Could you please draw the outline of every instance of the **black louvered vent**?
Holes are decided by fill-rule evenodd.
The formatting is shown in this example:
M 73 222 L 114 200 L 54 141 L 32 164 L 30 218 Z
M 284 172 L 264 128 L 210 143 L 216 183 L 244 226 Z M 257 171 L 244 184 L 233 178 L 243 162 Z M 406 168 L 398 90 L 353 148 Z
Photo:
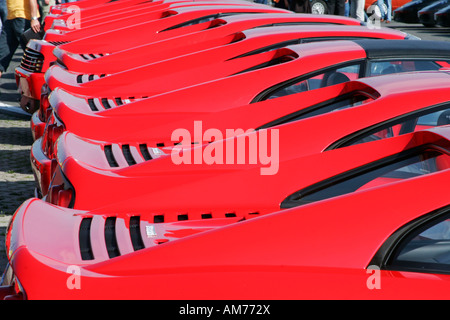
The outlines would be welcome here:
M 134 165 L 137 163 L 134 158 L 131 152 L 130 147 L 128 144 L 124 144 L 123 146 L 122 144 L 122 152 L 129 166 Z
M 83 218 L 80 225 L 79 234 L 79 244 L 81 256 L 82 260 L 93 260 L 94 258 L 91 245 L 91 240 L 90 233 L 92 218 Z
M 105 221 L 104 233 L 105 235 L 105 242 L 107 251 L 110 258 L 113 258 L 121 255 L 118 247 L 116 236 L 116 226 L 115 228 L 116 221 L 116 217 L 108 217 Z
M 141 153 L 145 161 L 151 160 L 152 158 L 148 150 L 147 144 L 140 144 L 139 147 Z
M 49 43 L 55 46 L 57 46 L 65 44 L 70 43 L 70 41 L 50 41 Z
M 90 98 L 88 99 L 87 100 L 88 104 L 92 111 L 99 111 L 96 105 L 95 104 L 94 99 Z
M 111 167 L 119 167 L 119 166 L 116 160 L 112 151 L 112 146 L 110 145 L 105 145 L 104 148 L 105 155 L 108 162 Z
M 146 248 L 145 247 L 142 238 L 141 232 L 140 229 L 140 217 L 138 216 L 133 216 L 131 217 L 130 218 L 130 224 L 129 226 L 130 236 L 133 248 L 135 251 Z

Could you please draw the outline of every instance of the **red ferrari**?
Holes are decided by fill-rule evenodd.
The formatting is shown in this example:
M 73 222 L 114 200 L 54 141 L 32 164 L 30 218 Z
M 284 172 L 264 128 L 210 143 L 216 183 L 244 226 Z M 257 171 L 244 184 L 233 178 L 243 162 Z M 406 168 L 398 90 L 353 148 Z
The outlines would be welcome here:
M 134 100 L 153 96 L 209 81 L 232 76 L 257 69 L 265 69 L 269 72 L 275 73 L 279 67 L 274 66 L 290 61 L 291 72 L 277 75 L 284 78 L 298 76 L 306 72 L 316 71 L 305 64 L 303 56 L 315 54 L 307 47 L 298 47 L 290 52 L 275 50 L 292 44 L 343 39 L 402 39 L 404 34 L 393 33 L 389 30 L 368 29 L 361 26 L 310 25 L 263 28 L 254 28 L 240 32 L 226 33 L 219 37 L 214 36 L 210 38 L 202 32 L 157 42 L 147 46 L 144 52 L 152 52 L 152 57 L 147 59 L 148 64 L 113 74 L 93 74 L 93 69 L 87 74 L 71 72 L 60 66 L 53 66 L 46 73 L 45 94 L 41 95 L 42 109 L 34 118 L 32 128 L 42 121 L 41 128 L 33 129 L 35 140 L 39 135 L 50 111 L 47 99 L 49 90 L 60 88 L 71 93 L 84 95 L 86 100 L 111 100 L 112 104 L 103 102 L 101 108 L 110 108 L 132 96 Z M 421 56 L 424 50 L 433 50 L 445 57 L 445 51 L 450 52 L 450 46 L 436 42 L 419 44 Z M 392 53 L 395 57 L 412 55 L 404 49 L 415 47 L 415 45 L 391 45 L 378 43 L 385 48 L 401 47 L 402 52 Z M 321 62 L 320 68 L 329 67 L 329 61 L 325 56 Z M 326 51 L 330 56 L 334 53 L 331 45 L 327 43 Z M 340 63 L 350 59 L 341 56 Z M 181 46 L 185 43 L 193 44 Z M 437 48 L 431 47 L 436 44 Z
M 178 180 L 161 171 L 155 171 L 155 180 L 144 187 L 148 193 L 141 197 L 112 199 L 102 208 L 81 211 L 54 206 L 37 199 L 27 200 L 16 212 L 8 229 L 6 247 L 10 264 L 4 275 L 1 296 L 6 299 L 208 299 L 260 300 L 273 299 L 449 299 L 449 236 L 450 206 L 447 187 L 450 176 L 450 131 L 448 126 L 402 135 L 394 138 L 346 147 L 300 159 L 292 158 L 280 163 L 280 174 L 259 182 L 247 179 L 255 168 L 248 167 L 245 174 L 230 184 L 216 183 L 234 175 L 233 168 L 225 169 L 213 183 L 208 175 L 192 181 L 198 170 L 193 166 L 179 171 Z M 234 188 L 247 185 L 245 192 L 236 193 Z M 91 197 L 97 197 L 102 186 L 98 186 Z
M 198 2 L 199 6 L 192 2 L 174 3 L 168 8 L 152 11 L 152 15 L 144 14 L 141 22 L 135 19 L 120 19 L 114 23 L 106 23 L 88 28 L 76 28 L 68 33 L 61 30 L 47 30 L 43 40 L 32 40 L 27 44 L 21 64 L 16 69 L 16 81 L 22 94 L 21 107 L 30 112 L 37 109 L 36 102 L 39 101 L 41 88 L 44 83 L 43 74 L 52 62 L 56 60 L 51 52 L 56 46 L 69 47 L 73 53 L 84 54 L 90 59 L 151 42 L 157 40 L 162 30 L 179 26 L 172 34 L 183 34 L 184 30 L 179 24 L 198 24 L 204 21 L 212 20 L 216 17 L 246 13 L 283 13 L 288 11 L 263 5 L 254 5 L 246 0 L 239 4 L 229 3 L 214 2 L 213 6 L 206 2 Z M 171 33 L 163 33 L 163 38 Z M 118 41 L 118 39 L 126 39 L 126 41 Z
M 239 52 L 246 52 L 237 57 L 231 48 L 240 48 L 240 44 L 225 46 L 223 50 L 213 49 L 167 61 L 153 64 L 147 67 L 160 72 L 163 67 L 169 68 L 171 61 L 182 65 L 172 73 L 151 78 L 162 80 L 154 82 L 155 91 L 160 93 L 174 85 L 179 88 L 184 84 L 199 82 L 203 79 L 225 76 L 225 78 L 194 86 L 150 98 L 128 94 L 120 95 L 116 86 L 110 87 L 113 76 L 90 81 L 84 77 L 80 79 L 83 83 L 77 85 L 92 96 L 82 96 L 70 94 L 64 90 L 57 89 L 52 95 L 52 108 L 48 107 L 48 103 L 44 103 L 41 110 L 32 117 L 31 126 L 33 135 L 36 139 L 42 136 L 46 121 L 53 106 L 58 109 L 58 118 L 66 124 L 67 129 L 85 136 L 85 131 L 92 131 L 92 126 L 85 125 L 92 115 L 101 121 L 115 114 L 126 114 L 128 118 L 132 113 L 141 115 L 150 112 L 157 105 L 165 109 L 180 105 L 185 111 L 186 97 L 195 102 L 195 110 L 215 111 L 304 90 L 316 88 L 326 84 L 324 74 L 328 76 L 337 71 L 343 72 L 352 79 L 364 76 L 407 71 L 437 69 L 448 64 L 450 48 L 446 42 L 396 41 L 372 42 L 322 42 L 284 47 L 287 43 L 277 43 L 273 39 L 268 43 L 276 43 L 275 47 L 256 46 L 258 50 L 246 50 L 248 43 Z M 217 64 L 208 65 L 206 61 L 209 51 L 219 56 Z M 256 35 L 254 40 L 274 38 L 272 36 L 256 30 L 251 32 Z M 288 32 L 284 35 L 297 42 L 299 38 L 299 31 Z M 96 83 L 106 85 L 96 91 L 88 87 Z M 144 118 L 139 116 L 133 126 L 140 129 L 139 124 Z M 317 37 L 321 32 L 312 30 L 308 33 Z M 65 77 L 72 85 L 77 77 Z M 307 86 L 300 83 L 302 78 L 309 79 Z M 392 53 L 391 57 L 385 57 L 385 49 Z M 105 96 L 96 94 L 101 89 L 105 91 Z M 134 79 L 126 81 L 134 87 Z M 48 80 L 52 82 L 57 80 L 49 75 Z M 118 79 L 128 72 L 117 74 Z M 220 57 L 225 60 L 229 57 L 235 57 L 221 62 Z M 153 87 L 146 90 L 148 96 Z M 97 120 L 95 127 L 102 126 Z M 176 77 L 182 73 L 185 77 Z M 330 29 L 322 25 L 325 30 Z M 206 64 L 204 68 L 202 62 Z
M 58 89 L 51 96 L 52 105 L 56 108 L 55 115 L 49 121 L 46 134 L 34 143 L 31 155 L 32 163 L 42 195 L 46 194 L 56 162 L 53 150 L 54 144 L 60 134 L 65 130 L 72 132 L 79 136 L 102 141 L 119 142 L 125 141 L 145 143 L 150 148 L 173 145 L 171 138 L 172 132 L 178 128 L 191 128 L 195 120 L 203 120 L 205 128 L 218 128 L 222 130 L 234 128 L 258 128 L 315 103 L 315 99 L 326 97 L 330 99 L 343 93 L 338 89 L 331 89 L 327 95 L 322 96 L 313 90 L 303 98 L 295 96 L 288 99 L 289 103 L 277 101 L 269 102 L 274 97 L 292 94 L 303 90 L 319 87 L 324 76 L 329 77 L 337 71 L 343 72 L 352 79 L 362 75 L 370 76 L 393 72 L 402 72 L 414 70 L 437 69 L 444 64 L 443 59 L 448 59 L 449 48 L 445 49 L 446 43 L 429 43 L 425 41 L 386 41 L 368 40 L 366 41 L 342 41 L 330 43 L 321 42 L 288 47 L 286 49 L 301 48 L 301 58 L 287 63 L 295 63 L 299 66 L 293 69 L 283 64 L 240 74 L 234 76 L 135 102 L 110 99 L 89 99 L 75 96 Z M 264 100 L 269 100 L 265 112 L 259 112 L 260 104 L 253 103 L 258 95 Z M 32 128 L 44 128 L 44 123 L 33 117 Z M 419 80 L 419 85 L 415 84 L 414 88 L 422 95 L 423 83 Z M 99 111 L 102 105 L 114 103 L 115 107 Z M 277 49 L 260 55 L 271 55 L 285 49 Z M 385 59 L 386 48 L 390 48 L 391 56 Z M 185 105 L 189 96 L 189 108 Z M 437 76 L 446 78 L 445 73 Z M 299 99 L 305 102 L 298 104 Z
M 52 161 L 45 157 L 37 144 L 32 147 L 32 166 L 45 199 L 55 204 L 81 209 L 88 209 L 105 205 L 113 199 L 123 198 L 128 199 L 153 191 L 163 193 L 187 182 L 200 193 L 206 195 L 211 185 L 220 185 L 224 190 L 208 196 L 206 201 L 225 205 L 247 194 L 249 188 L 270 203 L 278 206 L 278 192 L 287 192 L 303 181 L 304 170 L 298 170 L 298 177 L 287 168 L 283 168 L 288 159 L 299 158 L 299 162 L 290 163 L 299 168 L 311 168 L 303 164 L 301 158 L 318 153 L 398 136 L 428 128 L 450 124 L 449 73 L 429 72 L 372 77 L 320 89 L 316 93 L 308 92 L 263 102 L 235 110 L 220 112 L 213 117 L 205 117 L 205 121 L 180 122 L 183 126 L 173 126 L 169 137 L 172 147 L 162 149 L 157 142 L 157 127 L 154 139 L 129 139 L 118 134 L 115 141 L 89 141 L 67 132 L 60 137 Z M 266 183 L 277 185 L 280 178 L 284 181 L 277 191 L 266 189 Z M 304 104 L 301 108 L 297 105 L 300 98 Z M 259 170 L 248 170 L 253 166 L 259 166 Z M 172 205 L 181 207 L 176 200 Z

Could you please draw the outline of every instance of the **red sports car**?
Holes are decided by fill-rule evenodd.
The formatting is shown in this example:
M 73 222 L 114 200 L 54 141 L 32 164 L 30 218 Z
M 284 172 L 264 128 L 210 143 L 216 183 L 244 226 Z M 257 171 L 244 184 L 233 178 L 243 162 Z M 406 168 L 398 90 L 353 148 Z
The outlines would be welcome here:
M 260 47 L 260 51 L 246 51 L 247 44 L 239 51 L 247 53 L 236 57 L 234 51 L 228 52 L 228 48 L 241 48 L 238 42 L 231 47 L 225 46 L 224 50 L 213 49 L 171 61 L 188 61 L 192 62 L 212 51 L 215 55 L 236 58 L 219 64 L 220 70 L 204 67 L 201 76 L 224 75 L 230 72 L 224 67 L 233 66 L 232 72 L 242 62 L 246 64 L 261 61 L 265 62 L 231 76 L 198 86 L 184 89 L 177 92 L 130 103 L 143 96 L 135 96 L 130 100 L 131 94 L 119 95 L 110 91 L 108 95 L 78 96 L 69 94 L 62 90 L 57 90 L 52 95 L 53 107 L 59 108 L 58 116 L 67 126 L 67 130 L 80 131 L 67 122 L 72 122 L 74 126 L 81 125 L 91 131 L 92 127 L 86 126 L 81 117 L 94 115 L 103 119 L 110 114 L 126 113 L 130 117 L 130 112 L 142 114 L 153 111 L 148 106 L 162 105 L 166 108 L 171 105 L 185 105 L 187 95 L 190 101 L 195 101 L 195 108 L 214 111 L 290 93 L 306 89 L 306 86 L 298 85 L 290 86 L 290 82 L 298 82 L 299 77 L 311 78 L 310 84 L 312 88 L 320 86 L 322 76 L 337 71 L 342 71 L 355 78 L 361 75 L 365 76 L 396 72 L 432 69 L 447 65 L 449 48 L 446 42 L 416 42 L 412 43 L 401 41 L 375 42 L 371 45 L 369 40 L 363 46 L 350 42 L 330 42 L 305 44 L 283 48 L 287 43 L 277 43 L 275 47 Z M 33 135 L 36 139 L 42 136 L 44 127 L 50 113 L 47 101 L 40 111 L 32 117 L 31 125 Z M 255 29 L 252 33 L 260 39 L 273 37 Z M 109 81 L 106 77 L 93 81 L 88 81 L 84 86 L 88 87 L 91 83 L 105 83 Z M 294 29 L 293 33 L 287 33 L 295 43 L 300 35 Z M 384 50 L 391 50 L 393 56 L 386 58 L 393 63 L 387 63 Z M 182 82 L 195 81 L 179 77 L 173 81 L 177 83 Z M 154 68 L 169 65 L 168 61 L 150 66 Z M 181 66 L 187 75 L 192 71 L 186 66 Z M 321 32 L 316 30 L 309 34 L 317 36 Z M 156 88 L 171 84 L 158 83 Z M 373 58 L 373 67 L 366 67 Z M 232 92 L 239 94 L 239 100 L 235 96 Z M 285 87 L 277 92 L 278 86 Z M 403 63 L 399 60 L 411 60 Z M 72 117 L 79 120 L 71 121 Z M 367 61 L 369 51 L 371 56 Z M 431 62 L 439 60 L 438 64 Z M 86 81 L 85 76 L 80 81 Z M 326 26 L 320 26 L 326 30 Z M 270 91 L 274 91 L 271 96 Z
M 237 112 L 232 110 L 219 113 L 214 117 L 206 117 L 204 126 L 202 121 L 180 122 L 183 126 L 174 126 L 171 131 L 172 147 L 165 149 L 154 144 L 159 131 L 155 129 L 155 138 L 151 140 L 141 138 L 127 139 L 126 135 L 111 141 L 96 142 L 79 138 L 70 133 L 63 134 L 58 141 L 54 159 L 50 161 L 42 155 L 39 147 L 33 146 L 32 151 L 33 167 L 47 201 L 63 206 L 86 209 L 105 205 L 113 199 L 130 199 L 140 194 L 147 193 L 155 187 L 162 192 L 184 182 L 180 175 L 187 174 L 193 186 L 199 191 L 216 184 L 228 189 L 233 185 L 233 191 L 217 192 L 216 196 L 209 195 L 209 201 L 218 202 L 220 197 L 225 196 L 224 203 L 241 194 L 246 194 L 248 185 L 243 182 L 236 185 L 236 181 L 247 181 L 253 185 L 252 190 L 268 201 L 278 204 L 277 191 L 269 190 L 273 197 L 258 189 L 266 187 L 264 181 L 277 185 L 278 179 L 284 179 L 283 187 L 279 186 L 279 192 L 285 192 L 302 181 L 303 170 L 298 171 L 299 176 L 295 178 L 291 171 L 282 168 L 287 159 L 299 158 L 323 152 L 400 135 L 428 128 L 450 124 L 449 73 L 435 72 L 430 74 L 424 73 L 404 74 L 367 78 L 297 95 L 258 103 Z M 249 164 L 261 165 L 260 171 L 247 169 Z M 300 161 L 294 165 L 300 168 L 310 168 Z M 305 103 L 302 108 L 298 106 L 299 98 Z M 282 111 L 273 111 L 281 105 Z M 270 179 L 267 175 L 276 176 Z M 174 205 L 180 207 L 175 200 Z M 286 178 L 281 178 L 283 172 Z M 49 183 L 54 172 L 53 180 Z
M 55 59 L 51 51 L 57 46 L 65 44 L 72 52 L 86 55 L 87 59 L 90 59 L 151 42 L 157 40 L 161 31 L 184 23 L 189 24 L 201 23 L 202 19 L 211 20 L 219 16 L 247 13 L 283 13 L 288 11 L 263 5 L 254 5 L 246 1 L 242 1 L 248 5 L 227 4 L 218 2 L 214 5 L 210 5 L 206 2 L 199 2 L 205 5 L 194 5 L 175 3 L 169 8 L 154 11 L 155 17 L 144 15 L 145 19 L 139 23 L 136 19 L 121 19 L 115 24 L 103 24 L 100 29 L 94 27 L 74 30 L 67 33 L 60 30 L 47 30 L 43 40 L 33 40 L 29 41 L 20 66 L 16 68 L 16 81 L 22 94 L 21 106 L 26 110 L 32 111 L 36 109 L 40 96 L 40 91 L 43 84 L 43 73 Z M 183 28 L 177 28 L 173 34 L 180 34 L 184 32 Z M 126 39 L 126 41 L 118 41 L 118 39 Z M 170 35 L 162 33 L 164 37 Z
M 288 57 L 289 53 L 274 50 L 291 44 L 342 39 L 396 39 L 403 38 L 405 34 L 393 33 L 388 29 L 370 29 L 360 26 L 347 26 L 325 25 L 317 26 L 304 25 L 263 28 L 254 28 L 240 32 L 227 33 L 219 37 L 208 38 L 203 32 L 157 42 L 147 46 L 144 51 L 153 53 L 146 65 L 110 75 L 104 74 L 83 74 L 66 71 L 62 67 L 54 66 L 47 71 L 45 76 L 46 84 L 41 99 L 42 109 L 34 118 L 32 128 L 35 128 L 37 123 L 41 122 L 40 128 L 32 129 L 35 139 L 39 137 L 45 122 L 49 113 L 47 97 L 48 91 L 57 87 L 73 93 L 85 95 L 87 100 L 95 100 L 96 98 L 111 99 L 113 104 L 109 106 L 103 103 L 102 108 L 107 108 L 116 105 L 118 100 L 125 100 L 132 96 L 133 100 L 149 97 L 220 78 L 233 76 L 250 70 L 267 68 L 292 60 L 291 72 L 278 75 L 283 77 L 298 76 L 306 72 L 316 71 L 308 67 L 302 58 L 304 54 L 301 46 L 292 53 L 292 58 Z M 450 54 L 450 47 L 436 42 L 439 52 L 447 50 Z M 321 67 L 328 67 L 328 62 L 325 57 Z M 327 51 L 330 56 L 334 54 L 329 45 Z M 410 53 L 404 50 L 403 55 Z M 192 43 L 192 45 L 182 45 L 186 43 Z M 401 53 L 395 53 L 397 57 Z M 255 54 L 267 52 L 266 54 Z
M 294 158 L 280 163 L 280 174 L 263 181 L 240 179 L 229 185 L 211 183 L 209 177 L 192 181 L 197 169 L 180 170 L 178 178 L 166 190 L 164 181 L 146 184 L 147 194 L 141 198 L 122 198 L 119 202 L 112 200 L 103 208 L 83 211 L 54 206 L 37 199 L 29 199 L 16 212 L 8 229 L 6 245 L 10 266 L 5 273 L 1 295 L 7 299 L 246 299 L 449 299 L 449 232 L 450 206 L 447 187 L 450 176 L 450 127 L 441 127 L 314 155 L 300 160 Z M 235 193 L 235 187 L 242 184 L 248 185 L 245 193 Z M 220 174 L 223 178 L 234 175 L 231 167 Z M 159 175 L 172 180 L 168 174 L 158 170 Z M 293 193 L 284 186 L 290 184 Z
M 293 95 L 288 104 L 275 101 L 267 104 L 266 112 L 258 112 L 259 104 L 255 105 L 252 100 L 262 92 L 268 92 L 270 87 L 277 90 L 272 93 L 272 97 L 292 94 L 303 89 L 316 87 L 324 75 L 328 76 L 337 71 L 347 71 L 347 76 L 356 77 L 362 75 L 374 75 L 390 72 L 402 72 L 410 70 L 437 69 L 441 66 L 435 61 L 442 61 L 448 49 L 438 50 L 438 43 L 417 42 L 416 47 L 409 41 L 385 41 L 369 40 L 362 41 L 303 44 L 297 47 L 303 49 L 296 69 L 281 65 L 242 74 L 132 103 L 106 99 L 86 99 L 69 94 L 59 89 L 51 95 L 52 104 L 56 107 L 56 115 L 49 120 L 46 134 L 34 143 L 31 154 L 32 164 L 37 176 L 42 194 L 46 194 L 48 186 L 55 163 L 54 142 L 65 129 L 83 137 L 98 140 L 114 142 L 127 140 L 132 141 L 144 141 L 149 147 L 170 146 L 172 132 L 177 128 L 191 128 L 194 120 L 203 120 L 208 128 L 256 128 L 276 120 L 307 106 L 315 103 Z M 93 107 L 101 106 L 100 102 L 119 105 L 118 101 L 123 105 L 100 111 L 93 111 Z M 36 124 L 39 119 L 33 116 L 32 128 L 44 127 L 44 123 Z M 326 96 L 330 99 L 341 94 L 340 90 L 331 92 Z M 390 48 L 392 53 L 391 58 L 386 60 L 384 48 Z M 323 97 L 311 91 L 307 96 L 311 99 Z M 295 72 L 303 71 L 304 77 L 294 77 Z M 419 90 L 424 89 L 421 82 L 413 87 Z M 271 73 L 275 68 L 280 68 L 279 74 Z M 282 77 L 291 78 L 296 81 L 287 80 L 283 82 Z M 264 100 L 272 100 L 268 94 Z M 189 108 L 185 105 L 189 96 Z M 410 55 L 413 46 L 415 55 Z M 299 105 L 298 100 L 304 101 Z M 430 48 L 436 49 L 434 53 Z M 318 54 L 322 59 L 317 59 Z M 364 62 L 367 57 L 372 57 Z M 394 52 L 398 54 L 396 58 Z

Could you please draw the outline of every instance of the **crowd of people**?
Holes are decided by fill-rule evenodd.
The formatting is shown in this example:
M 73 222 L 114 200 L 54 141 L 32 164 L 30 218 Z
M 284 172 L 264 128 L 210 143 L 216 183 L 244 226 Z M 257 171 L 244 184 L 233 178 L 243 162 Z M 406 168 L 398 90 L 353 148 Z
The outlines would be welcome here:
M 326 0 L 328 7 L 328 14 L 347 16 L 352 17 L 361 21 L 367 21 L 368 19 L 365 9 L 366 0 Z M 276 7 L 287 9 L 299 13 L 312 13 L 311 0 L 254 0 L 254 2 L 268 4 L 272 1 L 273 5 Z M 392 0 L 378 0 L 377 4 L 380 9 L 381 17 L 381 21 L 385 21 L 386 23 L 390 23 L 392 14 Z
M 26 31 L 30 29 L 37 34 L 41 31 L 43 22 L 51 7 L 57 3 L 73 2 L 77 0 L 0 0 L 0 59 L 0 77 L 7 69 L 15 52 L 20 45 L 23 50 L 26 45 L 26 39 L 22 36 Z

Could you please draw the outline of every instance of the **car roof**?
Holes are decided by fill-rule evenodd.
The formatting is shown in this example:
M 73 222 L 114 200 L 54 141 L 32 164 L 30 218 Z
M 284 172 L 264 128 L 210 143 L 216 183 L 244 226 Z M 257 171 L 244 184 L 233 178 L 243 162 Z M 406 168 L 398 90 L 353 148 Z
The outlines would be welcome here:
M 390 58 L 399 56 L 403 56 L 406 58 L 438 58 L 440 57 L 448 59 L 450 55 L 450 42 L 426 40 L 414 41 L 413 40 L 409 41 L 380 41 L 377 39 L 372 40 L 354 40 L 354 42 L 361 46 L 366 52 L 368 58 Z M 406 52 L 408 56 L 404 56 Z

